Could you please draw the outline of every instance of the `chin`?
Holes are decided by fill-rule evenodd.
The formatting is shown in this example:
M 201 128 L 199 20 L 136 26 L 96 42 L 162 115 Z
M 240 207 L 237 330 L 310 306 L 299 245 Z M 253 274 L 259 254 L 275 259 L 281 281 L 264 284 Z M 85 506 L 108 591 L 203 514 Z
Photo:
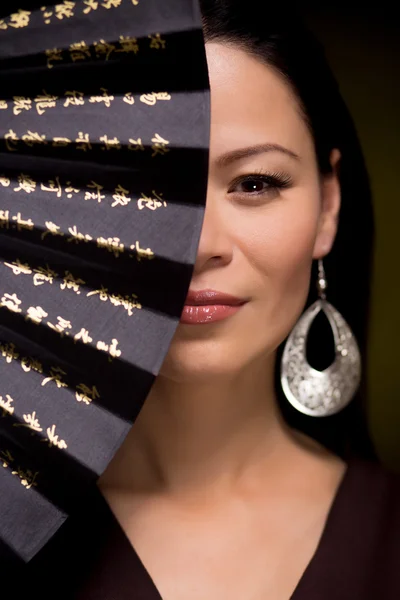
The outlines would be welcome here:
M 171 348 L 159 372 L 160 376 L 179 382 L 199 382 L 216 378 L 237 374 L 240 369 L 244 367 L 245 357 L 241 361 L 237 353 L 224 351 L 219 344 L 219 348 L 213 352 L 211 348 L 195 349 L 191 351 L 186 348 Z

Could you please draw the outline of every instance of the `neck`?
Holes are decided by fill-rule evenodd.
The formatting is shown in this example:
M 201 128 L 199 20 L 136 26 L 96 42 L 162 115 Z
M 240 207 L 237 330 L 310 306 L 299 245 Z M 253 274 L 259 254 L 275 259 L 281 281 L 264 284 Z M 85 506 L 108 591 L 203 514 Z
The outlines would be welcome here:
M 268 362 L 265 357 L 237 374 L 193 382 L 179 382 L 158 376 L 140 414 L 122 446 L 101 479 L 101 487 L 116 489 L 125 492 L 184 494 L 193 494 L 206 488 L 217 493 L 230 486 L 247 472 L 255 470 L 269 461 L 271 468 L 276 471 L 283 447 L 291 445 L 291 434 L 281 418 L 274 391 L 274 357 Z

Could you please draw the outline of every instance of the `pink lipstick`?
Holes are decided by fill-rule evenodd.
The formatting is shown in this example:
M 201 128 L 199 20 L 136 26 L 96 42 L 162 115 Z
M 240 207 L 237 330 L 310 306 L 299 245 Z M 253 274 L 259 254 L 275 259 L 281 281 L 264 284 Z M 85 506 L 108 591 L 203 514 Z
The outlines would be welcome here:
M 190 290 L 186 299 L 185 305 L 180 319 L 180 323 L 187 324 L 203 324 L 222 320 L 236 313 L 249 300 L 214 290 L 207 289 L 207 290 L 196 291 Z

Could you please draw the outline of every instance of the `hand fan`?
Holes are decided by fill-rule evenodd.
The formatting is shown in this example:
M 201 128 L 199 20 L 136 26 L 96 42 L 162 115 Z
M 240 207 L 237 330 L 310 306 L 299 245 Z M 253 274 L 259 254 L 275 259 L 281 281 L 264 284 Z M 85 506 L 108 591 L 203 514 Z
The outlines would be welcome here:
M 9 561 L 28 561 L 41 549 L 78 505 L 88 487 L 100 476 L 123 441 L 138 414 L 160 368 L 178 324 L 192 275 L 204 214 L 207 179 L 209 138 L 209 87 L 199 6 L 196 0 L 77 0 L 45 5 L 24 1 L 17 11 L 14 2 L 1 3 L 0 20 L 0 556 L 3 566 Z

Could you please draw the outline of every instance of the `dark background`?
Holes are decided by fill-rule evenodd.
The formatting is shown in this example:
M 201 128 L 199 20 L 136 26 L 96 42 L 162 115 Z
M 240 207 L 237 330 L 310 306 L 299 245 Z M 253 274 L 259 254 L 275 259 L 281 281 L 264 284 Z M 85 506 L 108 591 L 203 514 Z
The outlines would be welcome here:
M 374 438 L 381 460 L 400 471 L 400 236 L 400 18 L 397 3 L 390 4 L 385 0 L 366 6 L 359 2 L 357 7 L 351 2 L 322 2 L 305 1 L 301 3 L 301 10 L 307 23 L 324 45 L 328 59 L 338 80 L 343 95 L 352 113 L 364 151 L 372 185 L 376 226 L 375 261 L 373 273 L 372 317 L 370 327 L 368 384 L 369 388 L 369 414 Z M 354 244 L 357 244 L 357 232 L 354 231 Z

